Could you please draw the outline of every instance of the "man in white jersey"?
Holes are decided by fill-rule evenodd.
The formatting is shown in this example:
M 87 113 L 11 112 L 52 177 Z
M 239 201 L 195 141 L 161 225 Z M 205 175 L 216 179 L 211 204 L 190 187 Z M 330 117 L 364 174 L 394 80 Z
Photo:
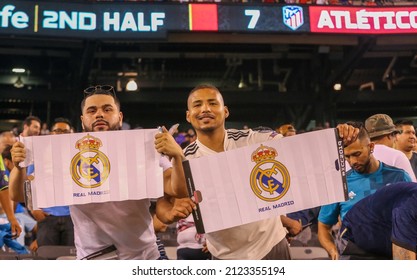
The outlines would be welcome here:
M 409 160 L 401 151 L 394 149 L 394 144 L 396 140 L 396 135 L 400 133 L 399 129 L 395 126 L 391 117 L 385 114 L 375 114 L 366 119 L 365 123 L 365 127 L 369 134 L 371 141 L 375 143 L 375 147 L 373 153 L 374 157 L 379 160 L 389 165 L 405 170 L 410 176 L 412 181 L 416 183 L 416 178 Z
M 273 131 L 261 131 L 225 129 L 225 121 L 229 114 L 228 109 L 225 105 L 221 94 L 216 87 L 209 85 L 200 85 L 193 89 L 188 96 L 186 119 L 195 129 L 198 139 L 184 149 L 184 156 L 189 159 L 205 156 L 269 140 L 275 138 L 279 138 L 283 136 Z M 207 244 L 209 250 L 214 259 L 246 259 L 250 260 L 261 259 L 290 259 L 285 229 L 282 224 L 280 217 L 277 217 L 260 221 L 206 234 Z M 338 125 L 340 136 L 349 141 L 356 138 L 358 130 L 348 125 Z M 166 199 L 158 203 L 159 213 L 171 213 Z M 156 143 L 156 147 L 161 149 L 162 143 Z M 176 215 L 167 214 L 172 218 Z M 173 222 L 167 219 L 163 222 Z M 185 215 L 187 211 L 179 214 Z
M 140 200 L 133 200 L 75 205 L 70 207 L 71 216 L 74 226 L 75 243 L 77 250 L 77 259 L 89 259 L 91 255 L 99 254 L 107 248 L 115 248 L 117 259 L 142 259 L 155 260 L 160 257 L 157 246 L 151 215 L 149 211 L 150 203 L 149 198 Z M 89 132 L 120 130 L 122 125 L 123 115 L 120 109 L 120 104 L 112 86 L 104 85 L 98 85 L 84 89 L 84 98 L 81 103 L 81 118 L 83 130 Z M 183 157 L 177 158 L 175 154 L 170 154 L 168 150 L 166 155 L 172 157 L 172 169 L 170 163 L 164 166 L 164 191 L 173 197 L 186 196 L 186 187 L 176 183 L 177 171 L 183 173 L 181 163 Z M 12 153 L 13 161 L 16 167 L 13 181 L 11 197 L 17 201 L 23 201 L 23 183 L 26 178 L 25 168 L 20 168 L 19 163 L 25 159 L 25 150 L 22 142 L 18 142 L 13 146 Z M 164 129 L 163 135 L 168 138 L 172 136 Z M 180 146 L 176 147 L 181 151 Z

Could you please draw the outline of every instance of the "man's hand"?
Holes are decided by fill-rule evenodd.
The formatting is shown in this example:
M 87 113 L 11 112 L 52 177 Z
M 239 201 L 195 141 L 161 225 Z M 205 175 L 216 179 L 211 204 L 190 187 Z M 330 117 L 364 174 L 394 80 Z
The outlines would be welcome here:
M 192 199 L 187 197 L 188 198 L 177 198 L 179 199 L 169 198 L 169 202 L 167 198 L 160 198 L 157 203 L 157 215 L 159 219 L 165 223 L 169 224 L 185 218 L 189 216 L 192 212 L 192 211 L 196 209 L 196 203 Z M 162 206 L 166 205 L 167 207 Z
M 31 212 L 33 217 L 34 217 L 37 222 L 41 222 L 42 221 L 46 218 L 47 214 L 44 211 L 40 210 L 34 210 Z
M 170 220 L 175 221 L 179 221 L 177 220 L 183 219 L 189 216 L 196 207 L 196 205 L 194 201 L 190 198 L 181 198 L 179 199 L 174 199 L 174 204 L 169 214 L 170 218 Z
M 318 238 L 321 245 L 328 253 L 331 259 L 336 261 L 339 257 L 335 242 L 334 243 L 333 237 L 331 233 L 332 227 L 332 225 L 328 225 L 323 223 L 319 221 L 318 224 Z
M 336 249 L 333 249 L 328 252 L 328 253 L 332 261 L 333 260 L 338 260 L 339 258 L 339 256 Z
M 29 247 L 30 251 L 35 252 L 37 251 L 38 247 L 38 245 L 37 240 L 34 240 L 30 245 Z
M 12 161 L 15 167 L 20 168 L 19 163 L 24 161 L 26 157 L 26 152 L 24 144 L 21 142 L 17 142 L 13 144 L 11 151 Z
M 162 127 L 163 132 L 161 133 L 157 133 L 155 136 L 155 149 L 160 153 L 168 156 L 171 158 L 178 157 L 182 157 L 183 153 L 181 148 L 175 140 L 173 136 L 169 133 L 165 127 Z
M 347 146 L 356 141 L 359 131 L 359 129 L 347 124 L 340 124 L 335 128 L 337 128 L 339 135 L 343 140 L 344 147 L 345 146 Z
M 208 246 L 207 248 L 207 244 L 208 243 L 204 242 L 202 250 L 204 253 L 209 253 Z
M 281 221 L 283 225 L 287 230 L 290 236 L 293 237 L 299 234 L 302 230 L 302 225 L 300 221 L 292 219 L 284 215 L 281 216 Z
M 22 229 L 17 219 L 15 218 L 10 220 L 9 220 L 11 228 L 11 232 L 14 239 L 15 238 L 19 237 L 22 231 Z

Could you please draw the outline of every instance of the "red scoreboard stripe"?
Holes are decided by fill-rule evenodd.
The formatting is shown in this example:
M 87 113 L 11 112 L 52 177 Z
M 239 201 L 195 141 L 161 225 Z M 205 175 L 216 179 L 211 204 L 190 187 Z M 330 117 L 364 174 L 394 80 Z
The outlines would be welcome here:
M 218 31 L 218 27 L 217 4 L 189 4 L 189 26 L 190 30 L 197 31 Z

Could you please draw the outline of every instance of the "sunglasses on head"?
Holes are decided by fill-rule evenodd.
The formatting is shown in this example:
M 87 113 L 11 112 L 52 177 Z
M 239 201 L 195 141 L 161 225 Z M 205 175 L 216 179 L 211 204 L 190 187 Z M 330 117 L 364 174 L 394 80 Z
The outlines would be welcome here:
M 85 89 L 84 92 L 84 97 L 87 97 L 96 94 L 108 94 L 113 96 L 114 98 L 115 94 L 114 87 L 110 85 L 97 85 L 95 86 L 91 86 Z

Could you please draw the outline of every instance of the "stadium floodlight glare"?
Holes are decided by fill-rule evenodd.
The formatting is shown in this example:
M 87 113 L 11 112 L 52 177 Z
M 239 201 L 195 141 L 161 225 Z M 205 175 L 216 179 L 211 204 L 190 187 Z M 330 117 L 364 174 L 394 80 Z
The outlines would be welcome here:
M 131 79 L 131 81 L 130 79 L 126 85 L 126 91 L 137 91 L 138 89 L 138 85 L 135 80 Z
M 13 68 L 12 71 L 14 73 L 25 73 L 26 71 L 26 69 L 22 68 Z

